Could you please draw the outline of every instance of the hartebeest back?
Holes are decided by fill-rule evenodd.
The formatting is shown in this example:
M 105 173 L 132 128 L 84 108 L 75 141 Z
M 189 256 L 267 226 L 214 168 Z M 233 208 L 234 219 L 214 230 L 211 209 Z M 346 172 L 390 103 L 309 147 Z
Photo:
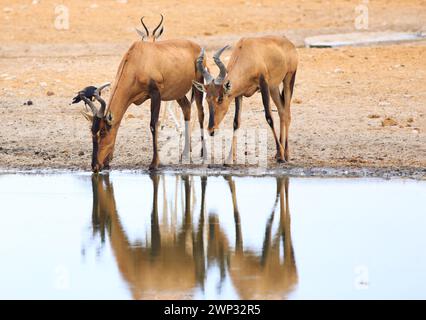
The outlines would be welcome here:
M 204 57 L 204 49 L 200 53 L 198 68 L 203 74 L 206 80 L 206 84 L 193 82 L 197 89 L 206 93 L 206 99 L 209 105 L 210 115 L 208 130 L 212 136 L 215 130 L 223 119 L 229 108 L 231 101 L 235 99 L 236 110 L 234 120 L 234 137 L 231 152 L 227 162 L 235 161 L 235 152 L 236 132 L 240 126 L 240 116 L 242 105 L 242 97 L 249 97 L 260 90 L 262 97 L 266 119 L 272 130 L 276 144 L 278 161 L 287 161 L 289 157 L 288 142 L 288 132 L 291 118 L 290 111 L 290 105 L 298 63 L 298 55 L 295 47 L 286 37 L 272 36 L 254 38 L 243 38 L 236 44 L 226 68 L 220 59 L 220 55 L 227 47 L 220 50 L 214 55 L 214 60 L 220 70 L 219 76 L 215 80 L 203 65 Z M 280 139 L 276 134 L 270 107 L 270 96 L 277 107 L 280 119 Z M 283 89 L 281 94 L 278 87 L 283 83 Z M 281 146 L 285 142 L 285 149 Z

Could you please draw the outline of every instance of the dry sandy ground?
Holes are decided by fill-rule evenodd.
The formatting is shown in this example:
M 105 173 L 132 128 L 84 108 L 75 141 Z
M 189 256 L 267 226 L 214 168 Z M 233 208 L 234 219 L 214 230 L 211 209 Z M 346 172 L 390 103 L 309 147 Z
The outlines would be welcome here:
M 138 24 L 139 16 L 146 14 L 149 25 L 156 25 L 158 11 L 166 15 L 166 38 L 185 37 L 197 39 L 211 50 L 246 34 L 283 32 L 299 44 L 305 35 L 342 31 L 353 31 L 354 9 L 359 1 L 295 1 L 290 3 L 277 1 L 216 1 L 214 6 L 195 1 L 128 1 L 127 5 L 114 1 L 63 1 L 70 9 L 70 31 L 58 31 L 53 28 L 55 1 L 41 1 L 34 5 L 29 1 L 0 1 L 0 117 L 2 125 L 0 132 L 0 169 L 55 168 L 89 169 L 91 152 L 89 125 L 79 113 L 83 106 L 68 105 L 75 92 L 87 85 L 112 81 L 122 55 L 130 44 L 137 39 L 134 29 Z M 331 49 L 313 49 L 299 48 L 300 62 L 292 108 L 292 123 L 290 135 L 291 159 L 289 166 L 311 167 L 404 168 L 426 172 L 426 42 L 418 42 L 392 46 Z M 146 168 L 152 156 L 150 134 L 148 129 L 149 115 L 148 103 L 139 107 L 131 106 L 120 130 L 113 164 L 113 168 Z M 423 30 L 426 19 L 426 1 L 377 1 L 370 1 L 370 30 L 397 30 L 414 31 Z M 267 130 L 259 94 L 243 101 L 242 129 L 257 128 Z M 160 135 L 160 145 L 177 138 L 171 118 L 167 116 L 163 123 L 165 128 Z M 268 131 L 268 165 L 275 168 L 274 147 L 271 135 Z M 233 112 L 232 106 L 223 127 L 231 128 Z M 197 140 L 199 131 L 194 129 L 193 140 Z M 28 100 L 35 102 L 30 107 L 23 104 Z

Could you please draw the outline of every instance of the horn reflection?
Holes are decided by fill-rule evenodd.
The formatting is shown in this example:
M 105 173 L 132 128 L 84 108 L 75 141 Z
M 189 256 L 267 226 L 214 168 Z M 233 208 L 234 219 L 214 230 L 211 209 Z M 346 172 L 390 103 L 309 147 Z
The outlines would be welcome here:
M 287 297 L 297 285 L 298 277 L 291 237 L 289 202 L 289 179 L 285 177 L 276 177 L 276 187 L 275 202 L 268 215 L 266 225 L 259 225 L 259 231 L 264 241 L 258 245 L 262 250 L 256 250 L 245 245 L 242 227 L 244 219 L 239 210 L 236 184 L 233 178 L 229 176 L 224 177 L 228 185 L 232 201 L 233 212 L 206 212 L 208 187 L 208 177 L 181 176 L 167 177 L 160 175 L 151 175 L 152 199 L 151 220 L 142 223 L 150 223 L 149 234 L 145 243 L 132 243 L 119 215 L 115 198 L 113 185 L 108 175 L 93 175 L 92 180 L 93 200 L 92 223 L 93 232 L 104 242 L 108 241 L 114 254 L 119 271 L 126 283 L 134 299 L 183 299 L 192 298 L 196 290 L 205 291 L 209 281 L 217 281 L 210 278 L 209 269 L 218 268 L 220 276 L 216 287 L 220 290 L 227 280 L 241 299 L 282 299 Z M 229 213 L 236 234 L 231 238 L 223 221 Z M 170 178 L 175 179 L 174 183 L 170 183 Z M 167 194 L 172 189 L 175 194 Z

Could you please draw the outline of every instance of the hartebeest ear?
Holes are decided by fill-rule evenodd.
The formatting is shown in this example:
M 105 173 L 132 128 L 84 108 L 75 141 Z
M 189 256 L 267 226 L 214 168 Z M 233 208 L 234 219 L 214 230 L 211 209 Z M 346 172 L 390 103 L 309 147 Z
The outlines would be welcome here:
M 158 31 L 153 35 L 156 40 L 158 40 L 164 31 L 164 27 L 163 25 L 159 31 Z
M 138 34 L 142 39 L 142 41 L 146 38 L 146 34 L 139 30 L 140 29 L 135 28 L 135 29 Z
M 232 89 L 232 85 L 230 81 L 231 80 L 228 80 L 223 84 L 224 94 L 228 94 L 231 90 Z
M 84 118 L 90 122 L 91 124 L 93 121 L 93 115 L 90 114 L 83 111 L 81 111 L 81 113 L 84 117 Z
M 205 94 L 206 90 L 204 84 L 198 82 L 194 80 L 192 82 L 194 87 L 201 92 L 204 92 Z
M 105 116 L 105 119 L 106 123 L 110 126 L 112 126 L 113 120 L 113 116 L 111 112 L 107 112 L 109 113 Z

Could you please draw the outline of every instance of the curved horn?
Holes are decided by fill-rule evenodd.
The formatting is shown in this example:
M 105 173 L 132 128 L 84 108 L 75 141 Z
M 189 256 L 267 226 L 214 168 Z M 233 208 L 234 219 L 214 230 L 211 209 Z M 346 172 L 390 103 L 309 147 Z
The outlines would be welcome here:
M 161 20 L 158 26 L 154 29 L 153 33 L 152 33 L 155 38 L 157 38 L 160 37 L 155 35 L 157 30 L 159 29 L 163 22 L 164 18 L 162 14 L 160 14 L 161 16 Z M 161 36 L 161 33 L 160 34 Z
M 220 59 L 221 54 L 227 49 L 229 48 L 229 45 L 226 45 L 226 46 L 219 50 L 214 54 L 213 59 L 216 65 L 219 67 L 220 71 L 220 72 L 217 78 L 214 80 L 215 84 L 221 84 L 224 80 L 226 76 L 227 72 L 227 70 L 225 66 L 221 60 Z
M 101 108 L 99 110 L 96 115 L 98 118 L 102 118 L 104 116 L 106 107 L 106 102 L 101 97 L 101 91 L 105 88 L 111 85 L 109 84 L 111 83 L 106 83 L 97 88 L 94 94 L 95 99 L 101 104 Z
M 142 17 L 141 20 L 141 22 L 146 32 L 146 36 L 149 37 L 149 31 L 147 27 L 146 26 L 143 21 L 144 17 Z
M 101 104 L 101 107 L 98 112 L 97 115 L 98 118 L 102 118 L 105 114 L 106 107 L 106 103 L 104 99 L 99 96 L 100 95 L 95 94 L 94 96 L 97 101 Z
M 205 55 L 205 50 L 206 49 L 202 48 L 199 56 L 196 61 L 197 68 L 200 73 L 202 73 L 206 83 L 207 84 L 211 83 L 214 79 L 212 76 L 204 66 L 203 63 Z
M 93 114 L 93 116 L 95 116 L 99 118 L 103 118 L 102 117 L 100 113 L 101 110 L 97 110 L 97 109 L 93 103 L 92 101 L 84 96 L 81 96 L 81 98 L 85 103 L 85 104 L 89 106 Z M 104 103 L 103 99 L 101 99 Z M 102 107 L 101 108 L 102 110 Z

